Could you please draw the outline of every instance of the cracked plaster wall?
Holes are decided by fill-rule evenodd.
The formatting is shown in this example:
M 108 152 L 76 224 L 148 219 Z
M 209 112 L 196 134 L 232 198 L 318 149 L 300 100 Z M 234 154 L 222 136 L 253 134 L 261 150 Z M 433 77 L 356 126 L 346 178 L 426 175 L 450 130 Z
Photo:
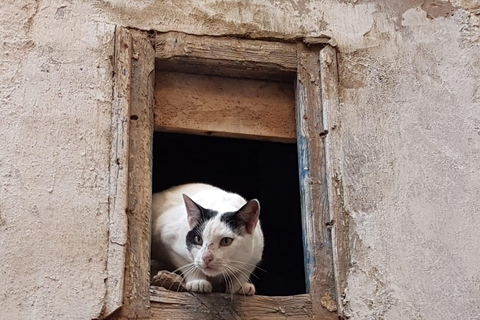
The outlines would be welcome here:
M 480 224 L 480 93 L 479 2 L 464 0 L 412 0 L 406 1 L 352 0 L 339 1 L 315 0 L 223 1 L 213 0 L 139 1 L 7 0 L 0 3 L 0 308 L 0 319 L 93 319 L 100 314 L 104 304 L 108 229 L 108 165 L 112 86 L 110 56 L 113 52 L 113 33 L 115 24 L 139 28 L 213 35 L 230 34 L 287 39 L 328 35 L 339 50 L 340 108 L 330 114 L 330 125 L 336 125 L 329 138 L 340 147 L 334 151 L 334 162 L 344 190 L 344 207 L 350 234 L 349 249 L 351 258 L 342 305 L 346 316 L 352 319 L 480 319 L 480 234 L 477 229 Z

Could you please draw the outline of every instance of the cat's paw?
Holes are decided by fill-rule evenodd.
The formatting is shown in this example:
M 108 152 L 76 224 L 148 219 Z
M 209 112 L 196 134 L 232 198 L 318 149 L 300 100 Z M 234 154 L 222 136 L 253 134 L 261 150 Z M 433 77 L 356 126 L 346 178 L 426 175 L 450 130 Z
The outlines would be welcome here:
M 206 280 L 194 280 L 186 283 L 186 288 L 188 291 L 202 293 L 208 293 L 212 292 L 212 287 L 211 283 Z
M 234 288 L 235 291 L 234 292 L 235 294 L 246 295 L 254 295 L 255 293 L 255 286 L 251 283 L 246 282 L 241 285 L 238 285 L 237 288 Z

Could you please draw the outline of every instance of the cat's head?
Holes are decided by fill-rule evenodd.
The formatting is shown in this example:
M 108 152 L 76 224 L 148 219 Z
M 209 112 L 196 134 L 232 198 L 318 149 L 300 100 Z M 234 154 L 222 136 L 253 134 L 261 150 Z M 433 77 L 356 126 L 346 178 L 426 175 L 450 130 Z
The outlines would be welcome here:
M 183 195 L 188 216 L 188 220 L 191 230 L 187 233 L 186 240 L 187 247 L 196 268 L 200 270 L 209 277 L 215 277 L 225 273 L 231 273 L 236 268 L 237 273 L 242 272 L 247 273 L 244 271 L 251 268 L 249 262 L 252 258 L 254 233 L 259 221 L 260 205 L 257 199 L 249 201 L 238 210 L 225 211 L 220 212 L 202 207 L 187 196 Z

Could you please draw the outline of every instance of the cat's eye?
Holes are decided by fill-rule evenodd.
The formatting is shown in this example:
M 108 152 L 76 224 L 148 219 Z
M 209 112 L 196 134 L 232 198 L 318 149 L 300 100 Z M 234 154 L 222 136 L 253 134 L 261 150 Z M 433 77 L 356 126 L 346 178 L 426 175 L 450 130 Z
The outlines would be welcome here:
M 220 245 L 223 246 L 227 246 L 232 245 L 230 244 L 234 241 L 233 240 L 232 238 L 224 237 L 226 238 L 222 238 L 220 242 Z
M 199 235 L 195 235 L 194 238 L 194 244 L 198 245 L 202 245 L 203 244 L 203 240 L 202 239 Z

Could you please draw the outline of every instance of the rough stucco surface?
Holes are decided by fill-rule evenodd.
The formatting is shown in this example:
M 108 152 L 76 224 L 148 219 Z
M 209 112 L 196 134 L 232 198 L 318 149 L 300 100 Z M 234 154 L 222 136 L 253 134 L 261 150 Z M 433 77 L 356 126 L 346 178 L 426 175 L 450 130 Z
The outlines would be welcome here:
M 480 219 L 480 98 L 479 94 L 480 58 L 478 17 L 458 9 L 447 18 L 428 19 L 426 12 L 417 7 L 403 12 L 399 33 L 388 35 L 391 40 L 369 50 L 369 57 L 355 51 L 341 58 L 341 76 L 343 88 L 341 119 L 343 176 L 346 210 L 350 217 L 352 268 L 348 277 L 347 302 L 348 313 L 357 319 L 478 319 L 480 315 L 480 266 L 477 254 L 480 250 L 478 226 Z
M 91 21 L 87 10 L 80 5 L 66 1 L 62 6 L 45 1 L 22 1 L 14 0 L 0 3 L 0 184 L 0 319 L 91 319 L 99 314 L 103 306 L 105 270 L 107 252 L 108 184 L 109 139 L 111 116 L 111 67 L 107 56 L 113 52 L 113 25 Z
M 194 1 L 45 1 L 11 0 L 0 3 L 0 310 L 0 319 L 90 319 L 98 316 L 103 306 L 105 269 L 108 243 L 108 174 L 110 115 L 112 89 L 109 55 L 113 53 L 114 24 L 144 29 L 173 30 L 199 34 L 246 34 L 252 37 L 296 38 L 302 36 L 330 35 L 339 47 L 340 109 L 332 121 L 338 128 L 330 133 L 342 148 L 334 151 L 344 191 L 344 207 L 349 222 L 351 263 L 343 305 L 346 316 L 355 319 L 480 319 L 480 232 L 480 93 L 479 2 L 466 0 L 384 1 L 375 0 Z

